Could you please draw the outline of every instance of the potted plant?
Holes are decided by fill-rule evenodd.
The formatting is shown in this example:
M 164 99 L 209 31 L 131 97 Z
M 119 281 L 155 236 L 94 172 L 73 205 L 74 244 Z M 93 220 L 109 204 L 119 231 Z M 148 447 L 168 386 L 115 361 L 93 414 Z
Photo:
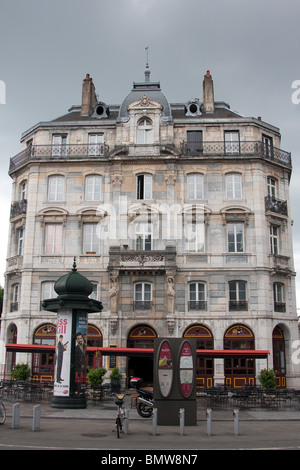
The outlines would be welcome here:
M 89 369 L 87 374 L 87 378 L 89 383 L 92 389 L 98 385 L 101 385 L 103 381 L 103 376 L 106 374 L 107 370 L 103 367 L 99 367 L 101 368 L 93 369 Z
M 120 391 L 121 386 L 120 382 L 122 378 L 122 375 L 117 367 L 115 367 L 111 372 L 109 378 L 111 382 L 111 392 L 114 393 L 119 393 Z
M 266 369 L 262 369 L 259 376 L 259 380 L 263 388 L 271 390 L 275 390 L 276 388 L 276 384 L 275 373 L 273 369 L 268 370 Z
M 15 380 L 23 381 L 27 380 L 30 376 L 31 375 L 31 371 L 28 365 L 29 364 L 20 363 L 15 365 L 12 371 L 12 378 Z

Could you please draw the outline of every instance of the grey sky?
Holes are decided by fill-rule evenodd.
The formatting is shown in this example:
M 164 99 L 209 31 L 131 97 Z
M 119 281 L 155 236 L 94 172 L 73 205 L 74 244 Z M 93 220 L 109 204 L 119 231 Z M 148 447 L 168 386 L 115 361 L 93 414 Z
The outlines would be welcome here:
M 0 0 L 0 79 L 6 85 L 6 104 L 0 104 L 0 204 L 2 225 L 0 235 L 0 283 L 3 284 L 11 190 L 11 180 L 7 174 L 10 157 L 18 153 L 21 133 L 40 121 L 50 120 L 65 113 L 73 104 L 80 104 L 82 80 L 88 72 L 93 78 L 99 98 L 108 104 L 119 104 L 130 91 L 133 81 L 143 80 L 145 64 L 145 47 L 149 45 L 149 61 L 152 79 L 160 81 L 162 89 L 170 102 L 184 102 L 197 97 L 202 99 L 202 82 L 206 69 L 210 70 L 214 81 L 215 99 L 229 103 L 232 109 L 246 116 L 261 116 L 263 120 L 280 128 L 282 135 L 282 149 L 292 152 L 293 168 L 291 187 L 291 210 L 294 221 L 294 245 L 296 269 L 300 272 L 300 217 L 298 209 L 300 205 L 300 149 L 299 144 L 300 106 L 292 103 L 292 82 L 300 79 L 300 30 L 299 26 L 300 0 L 84 0 Z M 300 279 L 298 285 L 298 304 L 300 307 Z

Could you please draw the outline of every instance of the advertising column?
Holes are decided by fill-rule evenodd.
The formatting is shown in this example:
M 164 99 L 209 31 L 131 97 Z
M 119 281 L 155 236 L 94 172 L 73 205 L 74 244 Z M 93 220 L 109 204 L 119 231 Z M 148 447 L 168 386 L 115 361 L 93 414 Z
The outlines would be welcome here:
M 56 357 L 53 399 L 55 404 L 56 397 L 82 398 L 85 401 L 87 359 L 86 353 L 87 341 L 87 326 L 88 328 L 87 313 L 84 311 L 67 309 L 58 313 L 58 317 L 56 341 Z

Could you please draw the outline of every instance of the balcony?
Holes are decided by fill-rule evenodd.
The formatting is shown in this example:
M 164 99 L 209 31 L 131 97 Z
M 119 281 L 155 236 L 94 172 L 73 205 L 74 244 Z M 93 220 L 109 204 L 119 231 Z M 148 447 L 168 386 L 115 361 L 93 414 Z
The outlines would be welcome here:
M 116 271 L 125 274 L 137 274 L 160 275 L 164 273 L 168 270 L 176 269 L 176 251 L 174 247 L 168 247 L 164 250 L 151 250 L 147 251 L 143 250 L 124 250 L 117 246 L 111 246 L 109 253 L 109 262 L 108 269 L 111 271 Z
M 25 214 L 26 214 L 27 210 L 27 200 L 25 199 L 18 201 L 11 204 L 10 219 L 12 219 L 20 215 Z
M 101 159 L 108 158 L 113 159 L 125 155 L 130 155 L 135 157 L 148 156 L 168 156 L 172 155 L 176 157 L 192 156 L 215 157 L 224 156 L 229 158 L 239 156 L 244 158 L 253 156 L 262 158 L 282 164 L 291 168 L 291 154 L 278 148 L 266 148 L 263 142 L 256 141 L 238 142 L 211 141 L 195 142 L 190 143 L 183 141 L 178 149 L 173 144 L 136 145 L 135 144 L 115 146 L 110 152 L 109 146 L 105 144 L 79 144 L 57 145 L 34 145 L 30 146 L 15 156 L 11 158 L 10 162 L 9 175 L 30 162 L 48 160 L 72 159 L 77 160 Z
M 133 305 L 134 310 L 151 310 L 152 308 L 152 301 L 135 301 L 134 300 Z
M 274 147 L 271 150 L 265 146 L 263 142 L 257 141 L 240 141 L 236 142 L 214 141 L 205 141 L 197 143 L 194 142 L 190 143 L 183 141 L 180 145 L 180 151 L 183 156 L 224 156 L 229 157 L 240 156 L 245 157 L 256 156 L 282 164 L 291 167 L 291 153 L 282 150 Z
M 265 201 L 265 208 L 266 212 L 270 211 L 280 215 L 288 216 L 287 201 L 285 200 L 281 200 L 270 196 L 266 196 Z
M 231 300 L 233 301 L 229 301 L 229 310 L 232 311 L 247 311 L 248 309 L 248 302 L 246 301 L 239 301 Z
M 277 312 L 286 312 L 286 303 L 282 302 L 274 302 L 274 311 Z
M 10 162 L 9 173 L 10 174 L 30 162 L 48 160 L 74 159 L 74 160 L 103 158 L 107 157 L 110 148 L 104 143 L 102 144 L 81 144 L 59 145 L 34 145 L 30 146 L 15 156 L 11 158 Z
M 207 301 L 189 301 L 188 304 L 188 309 L 191 310 L 206 310 L 207 308 Z

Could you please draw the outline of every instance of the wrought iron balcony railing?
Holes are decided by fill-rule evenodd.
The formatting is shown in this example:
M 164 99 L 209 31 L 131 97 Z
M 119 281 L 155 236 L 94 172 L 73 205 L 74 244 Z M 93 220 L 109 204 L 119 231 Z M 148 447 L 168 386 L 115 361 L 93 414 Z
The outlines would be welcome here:
M 232 310 L 242 311 L 240 310 L 247 311 L 248 309 L 248 302 L 246 301 L 238 301 L 233 300 L 229 301 L 229 310 L 234 311 Z
M 11 204 L 10 218 L 12 219 L 13 218 L 18 216 L 22 214 L 26 214 L 27 210 L 27 200 L 25 199 L 18 201 Z
M 206 310 L 207 308 L 207 301 L 189 301 L 188 304 L 188 309 L 191 310 Z
M 34 145 L 30 146 L 15 156 L 11 158 L 10 163 L 9 174 L 31 161 L 68 159 L 79 159 L 102 158 L 107 156 L 110 148 L 104 143 L 102 144 L 79 144 L 57 145 Z
M 291 166 L 291 153 L 274 147 L 270 148 L 265 146 L 263 142 L 257 141 L 239 141 L 235 142 L 217 141 L 205 141 L 196 143 L 194 142 L 190 143 L 183 141 L 180 145 L 181 154 L 188 156 L 231 156 L 238 156 L 236 155 L 247 157 L 252 155 L 257 156 L 282 163 L 288 166 Z
M 135 311 L 136 310 L 151 310 L 152 308 L 152 301 L 134 301 L 133 306 Z
M 277 312 L 286 312 L 286 303 L 282 302 L 274 302 L 274 311 Z
M 266 196 L 265 199 L 265 208 L 266 212 L 269 211 L 282 215 L 288 216 L 287 200 L 281 200 L 270 196 Z
M 246 157 L 256 156 L 270 160 L 291 167 L 291 155 L 290 153 L 274 147 L 270 148 L 265 146 L 263 142 L 255 141 L 242 141 L 236 142 L 214 141 L 208 141 L 188 143 L 183 141 L 178 149 L 171 145 L 160 145 L 161 155 L 167 150 L 175 155 L 190 156 L 216 157 L 221 156 L 229 157 L 236 156 Z M 124 145 L 120 147 L 115 147 L 111 153 L 108 145 L 103 144 L 78 144 L 56 145 L 34 145 L 30 146 L 15 156 L 11 158 L 9 172 L 10 174 L 29 162 L 34 161 L 69 159 L 80 159 L 103 158 L 113 158 L 117 154 L 122 154 L 128 152 L 129 145 Z M 154 146 L 148 145 L 148 150 Z M 145 148 L 143 155 L 147 153 Z

